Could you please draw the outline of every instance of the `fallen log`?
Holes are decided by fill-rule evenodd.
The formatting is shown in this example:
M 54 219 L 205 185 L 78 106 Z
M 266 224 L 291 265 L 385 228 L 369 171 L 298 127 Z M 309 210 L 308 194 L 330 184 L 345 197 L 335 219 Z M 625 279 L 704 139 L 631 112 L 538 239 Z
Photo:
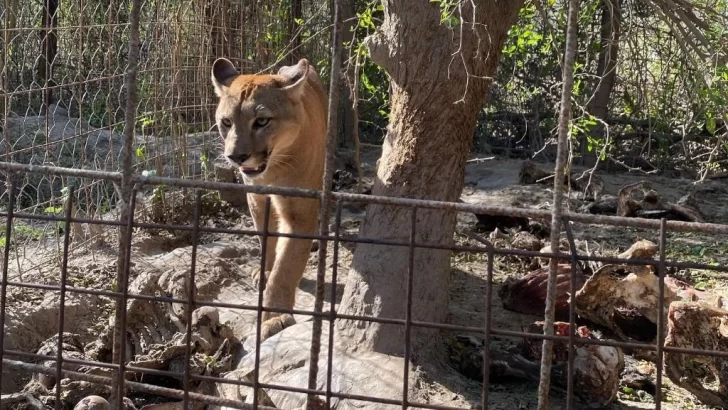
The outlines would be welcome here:
M 576 177 L 573 173 L 569 173 L 565 178 L 565 184 L 583 193 L 587 196 L 597 200 L 604 192 L 604 184 L 600 177 L 594 174 L 588 175 L 586 174 L 580 177 Z M 553 184 L 553 172 L 544 170 L 539 167 L 532 161 L 528 160 L 523 163 L 519 172 L 519 182 L 523 185 L 529 185 L 543 183 Z
M 624 186 L 619 191 L 617 197 L 617 208 L 616 212 L 617 216 L 626 217 L 659 218 L 664 218 L 675 220 L 694 222 L 706 222 L 698 207 L 697 202 L 691 194 L 687 194 L 676 203 L 665 202 L 656 191 L 652 189 L 650 184 L 645 181 L 641 182 Z

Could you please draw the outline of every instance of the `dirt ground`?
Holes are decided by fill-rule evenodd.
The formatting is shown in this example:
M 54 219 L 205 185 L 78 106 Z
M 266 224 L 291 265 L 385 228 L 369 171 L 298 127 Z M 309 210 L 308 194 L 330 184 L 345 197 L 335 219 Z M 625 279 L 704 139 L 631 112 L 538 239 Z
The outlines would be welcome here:
M 522 160 L 494 159 L 467 164 L 466 184 L 462 197 L 464 202 L 542 209 L 550 209 L 552 190 L 548 185 L 519 185 L 517 178 Z M 60 282 L 60 245 L 55 224 L 20 223 L 18 239 L 25 239 L 23 246 L 15 247 L 9 263 L 9 280 L 51 285 Z M 218 234 L 202 234 L 201 245 L 210 245 L 211 253 L 234 252 L 228 262 L 215 264 L 201 274 L 203 296 L 208 285 L 210 299 L 235 302 L 235 283 L 249 281 L 249 272 L 260 261 L 257 239 L 240 235 Z M 8 287 L 9 332 L 15 332 L 6 348 L 28 351 L 35 349 L 55 332 L 55 315 L 47 316 L 56 301 L 57 293 L 12 287 Z M 623 185 L 647 179 L 666 200 L 674 201 L 692 190 L 708 222 L 728 223 L 728 184 L 714 181 L 697 186 L 688 180 L 623 172 L 599 173 L 605 184 L 606 192 L 613 194 Z M 486 271 L 484 258 L 478 255 L 454 253 L 450 280 L 450 320 L 452 324 L 478 326 L 484 323 Z M 97 289 L 109 289 L 114 280 L 117 245 L 113 236 L 107 236 L 104 241 L 74 247 L 68 262 L 68 279 L 73 286 Z M 429 403 L 472 408 L 480 401 L 481 384 L 457 372 L 454 368 L 446 368 L 438 375 L 426 374 L 420 383 L 421 399 Z M 171 252 L 189 247 L 189 236 L 170 233 L 153 234 L 139 229 L 134 234 L 132 253 L 135 272 L 143 272 L 147 266 L 162 270 L 164 265 L 184 258 Z M 107 324 L 114 311 L 111 299 L 101 296 L 77 295 L 69 298 L 66 320 L 73 323 L 71 331 L 81 334 L 84 343 L 91 343 Z M 668 259 L 690 260 L 725 265 L 728 261 L 728 243 L 724 238 L 693 234 L 668 233 Z M 657 232 L 639 229 L 596 226 L 575 226 L 576 239 L 587 241 L 591 252 L 601 255 L 616 255 L 641 238 L 659 243 Z M 511 259 L 499 257 L 495 263 L 492 313 L 493 328 L 518 331 L 543 318 L 511 312 L 503 308 L 496 289 L 509 277 L 520 277 L 527 273 L 526 267 Z M 489 406 L 493 409 L 536 409 L 538 383 L 522 381 L 491 384 Z M 252 222 L 245 213 L 223 208 L 207 212 L 204 222 L 207 226 L 252 229 Z M 693 396 L 664 379 L 664 409 L 709 409 L 697 402 Z M 680 279 L 719 291 L 726 288 L 725 277 L 715 273 L 685 270 L 669 272 Z M 654 409 L 652 395 L 622 388 L 612 409 Z M 313 252 L 300 287 L 304 305 L 311 305 L 315 287 L 316 261 Z M 354 248 L 353 244 L 341 244 L 338 263 L 337 295 L 341 295 Z M 361 209 L 347 208 L 343 214 L 342 233 L 355 235 L 365 212 Z M 379 148 L 367 146 L 362 156 L 365 181 L 372 181 Z M 475 227 L 475 215 L 463 214 L 458 218 L 458 232 Z M 552 408 L 563 408 L 563 394 L 553 393 Z M 494 343 L 514 344 L 519 341 L 495 337 Z M 458 233 L 455 239 L 461 243 L 472 243 L 470 239 Z M 226 283 L 227 288 L 212 289 L 214 283 Z M 650 366 L 644 362 L 631 360 L 632 365 Z M 17 381 L 24 381 L 22 375 L 17 375 Z M 13 387 L 4 385 L 4 392 Z M 540 164 L 547 170 L 550 164 Z M 327 285 L 327 299 L 331 291 Z

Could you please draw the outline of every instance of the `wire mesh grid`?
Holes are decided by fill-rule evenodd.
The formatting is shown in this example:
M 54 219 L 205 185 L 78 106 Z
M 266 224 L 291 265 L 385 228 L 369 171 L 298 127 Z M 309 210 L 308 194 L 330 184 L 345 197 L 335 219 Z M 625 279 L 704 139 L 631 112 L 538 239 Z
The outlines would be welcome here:
M 495 328 L 491 326 L 493 258 L 498 255 L 520 255 L 570 259 L 574 270 L 578 261 L 595 260 L 608 263 L 641 264 L 654 266 L 660 275 L 661 289 L 664 293 L 664 277 L 667 267 L 694 268 L 727 272 L 728 267 L 665 260 L 666 237 L 667 231 L 697 231 L 728 234 L 728 226 L 614 217 L 603 217 L 566 213 L 564 228 L 572 250 L 576 249 L 571 226 L 575 223 L 611 223 L 616 225 L 649 228 L 660 232 L 660 260 L 627 259 L 585 256 L 578 253 L 545 253 L 499 248 L 477 235 L 473 235 L 479 246 L 456 246 L 422 242 L 417 238 L 416 217 L 418 209 L 446 209 L 464 212 L 475 212 L 506 216 L 519 215 L 545 220 L 550 217 L 549 212 L 482 205 L 446 203 L 333 192 L 334 222 L 331 235 L 302 235 L 250 230 L 237 230 L 200 226 L 199 219 L 203 191 L 207 189 L 234 189 L 243 192 L 255 191 L 272 194 L 317 197 L 319 192 L 276 188 L 265 188 L 219 183 L 211 187 L 209 183 L 152 177 L 134 177 L 135 190 L 146 184 L 177 184 L 195 190 L 195 216 L 192 225 L 169 226 L 134 221 L 132 211 L 126 221 L 105 221 L 72 217 L 70 213 L 45 216 L 13 212 L 13 207 L 0 215 L 6 218 L 6 227 L 11 228 L 15 220 L 38 219 L 77 223 L 101 224 L 115 226 L 126 225 L 129 229 L 172 229 L 192 232 L 193 239 L 205 232 L 221 232 L 239 235 L 272 236 L 302 238 L 333 242 L 334 270 L 337 265 L 338 249 L 342 243 L 359 243 L 406 247 L 409 251 L 408 288 L 411 292 L 412 281 L 417 280 L 413 262 L 415 251 L 437 249 L 486 254 L 488 282 L 485 323 L 477 326 L 460 326 L 444 323 L 431 323 L 411 320 L 412 300 L 409 291 L 406 296 L 408 315 L 402 319 L 338 314 L 334 308 L 328 311 L 310 311 L 261 308 L 261 304 L 253 305 L 239 305 L 208 302 L 194 299 L 194 286 L 189 287 L 190 292 L 185 299 L 89 289 L 66 285 L 65 279 L 70 229 L 65 231 L 61 280 L 59 285 L 34 284 L 4 280 L 2 290 L 4 296 L 8 287 L 26 287 L 58 292 L 62 295 L 69 293 L 86 293 L 130 300 L 137 299 L 169 303 L 188 304 L 196 308 L 204 306 L 223 307 L 260 312 L 267 311 L 311 316 L 326 321 L 332 328 L 336 320 L 347 319 L 405 326 L 405 336 L 415 327 L 467 332 L 483 335 L 486 341 L 495 336 L 517 338 L 544 339 L 544 334 L 520 332 Z M 124 388 L 132 391 L 152 393 L 174 398 L 244 409 L 255 408 L 255 404 L 247 404 L 190 392 L 187 386 L 191 381 L 207 381 L 221 383 L 233 383 L 263 389 L 273 389 L 321 396 L 330 402 L 333 398 L 357 400 L 415 408 L 447 409 L 452 407 L 417 402 L 407 399 L 408 377 L 403 380 L 403 399 L 396 400 L 335 392 L 329 383 L 325 389 L 302 388 L 264 383 L 258 381 L 246 382 L 190 374 L 188 366 L 183 374 L 124 366 L 124 371 L 172 377 L 185 378 L 184 388 L 178 390 L 136 382 L 124 382 Z M 390 240 L 342 235 L 340 228 L 342 206 L 348 202 L 377 203 L 411 208 L 411 230 L 408 240 Z M 29 370 L 98 383 L 110 384 L 111 378 L 80 373 L 63 369 L 61 364 L 68 363 L 122 371 L 119 365 L 5 350 L 3 354 L 3 367 Z M 576 338 L 574 334 L 567 336 L 550 336 L 551 340 L 567 343 L 570 348 L 569 372 L 573 372 L 573 346 L 590 344 L 656 351 L 659 358 L 663 352 L 728 357 L 728 352 L 670 347 L 665 347 L 658 330 L 658 344 L 638 343 Z M 26 165 L 2 163 L 1 168 L 18 172 L 29 171 L 71 176 L 81 174 L 87 177 L 100 177 L 95 171 L 76 171 L 59 168 L 34 169 Z M 334 363 L 332 352 L 334 332 L 329 331 L 327 369 L 320 369 L 330 377 Z M 55 360 L 58 364 L 57 368 L 25 363 L 20 359 Z M 484 372 L 483 408 L 487 408 L 489 371 Z M 7 278 L 10 245 L 6 242 L 3 275 Z M 489 343 L 485 342 L 484 369 L 489 369 Z M 331 288 L 332 306 L 336 296 L 335 275 Z M 129 234 L 124 240 L 127 255 L 132 240 Z M 572 304 L 569 325 L 574 328 L 575 315 Z M 195 264 L 190 269 L 189 281 L 194 284 Z M 405 357 L 409 356 L 409 337 L 405 338 Z M 190 333 L 192 308 L 188 310 L 188 336 Z M 663 317 L 657 322 L 660 330 L 666 325 Z M 191 353 L 189 337 L 186 344 L 188 360 Z M 120 174 L 104 175 L 116 180 L 121 180 Z M 131 195 L 130 205 L 134 208 L 136 195 Z M 570 291 L 575 292 L 575 281 L 571 280 Z M 59 318 L 59 329 L 63 328 L 63 314 Z M 197 242 L 193 240 L 193 262 Z M 574 397 L 570 383 L 568 398 Z M 660 400 L 658 392 L 655 400 L 659 409 Z M 129 282 L 128 268 L 123 281 Z M 664 308 L 661 296 L 658 311 Z M 260 259 L 265 261 L 265 248 Z M 659 393 L 661 382 L 659 378 L 657 384 Z M 4 307 L 5 300 L 3 296 L 0 302 Z
M 5 161 L 113 171 L 121 169 L 126 107 L 129 93 L 124 79 L 130 65 L 131 1 L 92 2 L 64 2 L 45 0 L 33 3 L 8 1 L 0 11 L 0 24 L 3 33 L 2 82 L 3 139 L 0 158 Z M 330 24 L 326 19 L 327 5 L 316 2 L 297 1 L 297 12 L 276 1 L 218 1 L 196 0 L 176 1 L 155 0 L 142 2 L 139 12 L 136 71 L 134 112 L 133 165 L 135 171 L 180 178 L 209 178 L 220 140 L 210 133 L 216 103 L 209 82 L 209 66 L 217 56 L 225 55 L 249 72 L 266 72 L 303 54 L 316 63 L 327 61 L 330 51 L 326 45 Z M 84 214 L 100 216 L 112 209 L 118 198 L 112 186 L 105 183 L 95 185 L 38 175 L 19 184 L 19 206 L 39 210 L 55 207 L 62 201 L 60 190 L 71 185 L 79 186 L 77 206 Z
M 664 352 L 728 358 L 728 352 L 669 347 L 663 345 L 664 314 L 658 316 L 657 344 L 579 338 L 512 331 L 492 326 L 493 259 L 499 254 L 570 259 L 573 271 L 581 261 L 653 265 L 661 278 L 657 312 L 664 312 L 664 280 L 667 267 L 703 269 L 727 273 L 728 267 L 666 260 L 667 232 L 699 232 L 727 235 L 727 225 L 691 223 L 588 215 L 566 212 L 562 216 L 571 253 L 544 253 L 501 248 L 476 235 L 471 235 L 477 245 L 455 245 L 426 242 L 418 238 L 417 213 L 421 208 L 549 220 L 551 212 L 480 204 L 453 203 L 331 192 L 331 159 L 328 160 L 324 192 L 288 188 L 258 187 L 211 181 L 205 174 L 205 164 L 216 148 L 216 139 L 209 132 L 214 101 L 208 82 L 210 60 L 219 55 L 238 56 L 237 62 L 251 71 L 261 71 L 280 63 L 302 48 L 300 54 L 326 61 L 332 53 L 312 40 L 329 32 L 320 4 L 305 2 L 299 18 L 306 28 L 298 41 L 268 36 L 290 22 L 265 20 L 250 3 L 233 1 L 209 2 L 190 0 L 169 6 L 163 1 L 111 1 L 108 6 L 81 1 L 69 4 L 49 0 L 22 5 L 7 0 L 2 11 L 4 56 L 22 56 L 3 60 L 3 149 L 0 153 L 0 168 L 9 179 L 4 199 L 5 236 L 0 295 L 0 323 L 6 324 L 7 291 L 11 288 L 27 288 L 60 294 L 56 355 L 33 354 L 2 347 L 2 370 L 15 369 L 111 386 L 114 407 L 122 408 L 124 391 L 144 392 L 182 400 L 184 409 L 194 402 L 244 409 L 268 409 L 259 403 L 258 389 L 279 390 L 308 395 L 311 407 L 317 403 L 329 408 L 336 398 L 409 408 L 449 409 L 454 407 L 417 402 L 408 396 L 412 330 L 417 327 L 474 333 L 484 338 L 482 407 L 488 409 L 490 344 L 493 337 L 548 339 L 568 344 L 568 408 L 574 408 L 573 376 L 576 345 L 591 344 L 656 351 L 660 369 Z M 199 235 L 212 232 L 263 238 L 260 259 L 264 271 L 267 236 L 320 240 L 316 306 L 313 311 L 266 308 L 261 305 L 264 280 L 260 282 L 258 304 L 226 304 L 199 300 L 194 292 Z M 63 356 L 66 295 L 85 294 L 110 297 L 120 306 L 115 315 L 118 334 L 126 334 L 127 301 L 144 300 L 186 305 L 184 371 L 170 372 L 127 365 L 124 342 L 115 346 L 112 362 L 81 360 Z M 467 326 L 413 320 L 412 287 L 417 275 L 414 263 L 416 253 L 434 249 L 485 254 L 487 274 L 484 324 Z M 338 392 L 332 387 L 334 323 L 343 319 L 404 326 L 404 363 L 401 400 Z M 407 247 L 408 251 L 406 314 L 404 318 L 345 315 L 335 311 L 338 247 L 346 243 Z M 205 191 L 211 190 L 318 198 L 324 203 L 321 221 L 328 221 L 328 212 L 333 209 L 334 224 L 322 223 L 319 235 L 307 235 L 202 226 L 200 220 Z M 256 357 L 252 381 L 236 381 L 192 373 L 192 309 L 207 306 L 257 312 Z M 185 298 L 129 292 L 132 235 L 139 229 L 187 232 L 191 235 L 192 255 Z M 263 383 L 259 380 L 260 320 L 263 311 L 310 316 L 314 321 L 308 388 Z M 117 289 L 103 290 L 68 284 L 68 267 L 74 226 L 120 227 Z M 58 284 L 32 283 L 9 277 L 12 242 L 18 223 L 35 221 L 64 223 Z M 657 230 L 660 240 L 660 260 L 607 258 L 578 254 L 571 226 L 582 223 Z M 341 234 L 342 207 L 352 202 L 410 208 L 411 218 L 409 238 L 398 240 Z M 139 221 L 137 194 L 145 188 L 177 187 L 194 191 L 192 225 Z M 254 388 L 252 404 L 189 391 L 191 382 L 233 383 Z M 127 372 L 182 379 L 180 389 L 126 380 Z M 334 244 L 329 310 L 323 310 L 327 242 Z M 324 321 L 329 326 L 325 370 L 315 367 L 322 348 L 321 331 Z M 656 408 L 661 408 L 661 372 L 657 372 Z M 569 329 L 575 329 L 574 304 L 570 304 Z M 324 388 L 317 388 L 318 372 L 327 374 Z M 97 373 L 78 372 L 79 365 L 103 370 Z M 111 218 L 103 215 L 115 205 L 122 210 Z M 334 51 L 341 47 L 338 31 L 334 30 Z M 60 389 L 56 389 L 55 408 L 61 408 Z M 570 295 L 576 292 L 575 274 L 571 276 Z M 331 67 L 338 67 L 339 53 L 334 52 Z M 337 83 L 338 70 L 331 70 L 331 83 Z M 52 368 L 32 362 L 54 361 Z M 330 106 L 339 97 L 332 88 Z M 329 133 L 329 156 L 334 144 Z M 196 36 L 206 41 L 184 41 Z M 40 29 L 29 22 L 41 21 Z

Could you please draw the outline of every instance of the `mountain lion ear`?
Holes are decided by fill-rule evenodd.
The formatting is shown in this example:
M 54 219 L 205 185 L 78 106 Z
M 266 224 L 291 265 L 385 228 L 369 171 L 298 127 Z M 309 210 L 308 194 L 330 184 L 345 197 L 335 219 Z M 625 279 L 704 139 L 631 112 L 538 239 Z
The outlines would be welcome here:
M 304 89 L 304 85 L 306 81 L 310 66 L 307 59 L 302 59 L 294 66 L 284 66 L 279 69 L 278 74 L 284 77 L 290 84 L 282 88 L 285 91 L 289 92 L 294 99 L 298 99 L 302 96 Z
M 229 81 L 233 78 L 239 75 L 239 73 L 231 61 L 225 58 L 219 58 L 212 64 L 212 80 L 216 93 L 220 98 L 223 87 L 226 87 Z

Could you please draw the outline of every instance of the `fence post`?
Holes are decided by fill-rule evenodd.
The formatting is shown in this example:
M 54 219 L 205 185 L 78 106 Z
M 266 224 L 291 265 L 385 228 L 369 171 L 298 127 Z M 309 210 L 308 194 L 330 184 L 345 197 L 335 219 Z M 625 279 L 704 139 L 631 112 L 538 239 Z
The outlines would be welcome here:
M 122 178 L 118 205 L 120 222 L 130 222 L 119 227 L 119 248 L 117 258 L 117 267 L 116 284 L 119 291 L 125 294 L 128 278 L 128 254 L 127 249 L 130 244 L 133 215 L 133 210 L 130 205 L 134 201 L 132 185 L 133 170 L 132 153 L 135 130 L 137 101 L 137 76 L 140 46 L 139 31 L 141 0 L 132 0 L 132 6 L 129 18 L 130 27 L 128 51 L 128 64 L 125 76 L 125 85 L 127 97 L 125 111 L 125 120 L 123 132 L 122 162 L 121 167 Z M 124 319 L 126 315 L 126 297 L 118 299 L 114 324 L 113 363 L 121 365 L 109 401 L 113 408 L 120 410 L 123 408 L 124 362 L 124 352 L 126 333 Z
M 329 232 L 328 224 L 329 220 L 332 185 L 337 132 L 337 112 L 339 100 L 339 93 L 341 50 L 342 43 L 341 38 L 342 24 L 340 20 L 340 0 L 333 0 L 334 7 L 331 64 L 331 70 L 328 107 L 328 126 L 326 144 L 326 158 L 324 170 L 323 185 L 319 214 L 319 230 L 321 236 L 327 236 Z M 320 315 L 315 315 L 313 319 L 313 325 L 310 355 L 308 389 L 316 389 L 318 373 L 318 363 L 321 346 L 322 319 Z M 324 299 L 327 247 L 327 240 L 320 240 L 319 244 L 316 289 L 314 311 L 318 313 L 322 312 Z M 313 410 L 316 399 L 314 394 L 309 394 L 306 406 L 307 410 Z M 333 305 L 329 308 L 334 309 Z
M 563 209 L 563 185 L 566 162 L 568 154 L 568 134 L 571 116 L 571 99 L 573 91 L 574 77 L 574 64 L 577 41 L 577 33 L 579 0 L 569 0 L 568 21 L 563 72 L 563 79 L 558 127 L 558 141 L 554 180 L 553 209 L 551 220 L 551 228 L 550 243 L 552 252 L 559 253 L 560 246 L 560 233 L 562 229 Z M 540 375 L 540 381 L 538 391 L 538 410 L 549 410 L 549 396 L 551 381 L 551 375 L 553 340 L 543 339 Z M 554 326 L 556 291 L 556 282 L 558 258 L 553 256 L 550 260 L 544 318 L 544 336 L 554 336 Z

